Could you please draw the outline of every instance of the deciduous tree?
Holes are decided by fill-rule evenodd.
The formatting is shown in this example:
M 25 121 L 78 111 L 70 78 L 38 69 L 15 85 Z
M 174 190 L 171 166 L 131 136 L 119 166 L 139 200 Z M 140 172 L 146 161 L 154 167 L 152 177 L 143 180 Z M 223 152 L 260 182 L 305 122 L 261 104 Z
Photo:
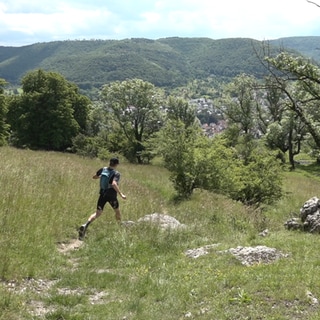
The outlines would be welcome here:
M 284 52 L 283 52 L 274 57 L 270 57 L 266 59 L 269 64 L 269 69 L 274 79 L 273 86 L 275 86 L 285 94 L 287 98 L 287 109 L 291 110 L 300 120 L 304 124 L 306 129 L 313 138 L 318 149 L 320 149 L 320 132 L 319 128 L 320 124 L 320 111 L 319 107 L 320 97 L 320 68 L 302 57 L 297 57 Z M 287 85 L 292 83 L 296 84 L 294 90 L 290 90 L 291 86 Z
M 73 84 L 69 82 L 59 74 L 54 72 L 46 72 L 42 70 L 37 70 L 30 72 L 23 77 L 22 82 L 23 93 L 12 100 L 9 108 L 8 117 L 13 133 L 14 141 L 16 145 L 49 150 L 63 150 L 72 145 L 72 138 L 85 129 L 86 121 L 90 100 L 78 92 L 78 88 Z
M 167 119 L 171 120 L 182 121 L 184 124 L 186 128 L 191 126 L 194 125 L 197 119 L 196 116 L 196 110 L 195 106 L 190 105 L 189 102 L 181 98 L 176 98 L 172 96 L 170 96 L 168 100 L 167 111 Z
M 258 126 L 258 122 L 256 92 L 256 81 L 254 77 L 245 74 L 241 74 L 225 86 L 221 99 L 218 100 L 220 105 L 219 107 L 227 119 L 229 125 L 224 134 L 229 140 L 231 145 L 238 148 L 239 151 L 245 159 L 247 159 L 255 146 L 253 139 L 259 135 Z
M 115 130 L 119 129 L 121 133 L 125 138 L 125 142 L 122 146 L 122 151 L 130 161 L 136 161 L 143 163 L 142 154 L 145 148 L 144 142 L 155 132 L 158 131 L 162 123 L 162 116 L 160 110 L 161 103 L 163 102 L 162 91 L 150 83 L 139 79 L 133 79 L 120 82 L 114 82 L 104 86 L 102 93 L 102 98 L 105 104 L 105 110 L 109 115 L 109 119 L 117 124 Z

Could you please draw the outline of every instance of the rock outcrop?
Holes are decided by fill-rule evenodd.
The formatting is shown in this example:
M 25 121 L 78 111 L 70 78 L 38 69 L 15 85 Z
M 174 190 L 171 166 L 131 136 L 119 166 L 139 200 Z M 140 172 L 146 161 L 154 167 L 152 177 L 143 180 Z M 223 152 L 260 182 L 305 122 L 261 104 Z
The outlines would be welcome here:
M 307 201 L 303 205 L 300 210 L 300 218 L 292 218 L 286 221 L 284 225 L 287 229 L 292 230 L 301 230 L 312 233 L 320 233 L 320 201 L 317 197 L 313 197 Z
M 228 252 L 235 256 L 242 264 L 246 266 L 250 266 L 258 264 L 268 264 L 276 261 L 280 258 L 289 256 L 274 248 L 270 248 L 265 246 L 247 247 L 238 246 L 237 248 L 232 248 L 223 252 Z

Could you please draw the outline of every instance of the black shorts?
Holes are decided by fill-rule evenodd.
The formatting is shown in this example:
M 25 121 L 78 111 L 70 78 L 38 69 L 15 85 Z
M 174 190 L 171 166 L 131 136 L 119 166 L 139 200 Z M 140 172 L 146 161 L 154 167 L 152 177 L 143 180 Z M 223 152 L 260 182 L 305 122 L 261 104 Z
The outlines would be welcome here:
M 104 207 L 107 202 L 110 204 L 113 209 L 118 209 L 119 207 L 119 203 L 117 199 L 117 192 L 112 188 L 113 189 L 108 189 L 104 192 L 100 191 L 100 195 L 97 204 L 97 209 L 99 210 L 103 210 Z

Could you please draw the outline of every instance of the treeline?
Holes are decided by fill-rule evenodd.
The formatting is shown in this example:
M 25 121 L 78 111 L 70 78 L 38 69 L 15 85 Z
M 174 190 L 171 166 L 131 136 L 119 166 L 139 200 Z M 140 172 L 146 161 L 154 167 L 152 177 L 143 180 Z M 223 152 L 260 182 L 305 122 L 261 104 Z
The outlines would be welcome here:
M 241 74 L 226 83 L 208 82 L 206 92 L 212 100 L 215 107 L 229 125 L 224 132 L 211 138 L 203 135 L 195 106 L 190 104 L 187 97 L 193 95 L 192 90 L 204 86 L 204 82 L 194 81 L 185 87 L 170 93 L 147 81 L 135 78 L 107 83 L 100 89 L 98 101 L 93 101 L 81 94 L 78 87 L 64 78 L 61 74 L 40 69 L 29 72 L 21 79 L 22 92 L 8 95 L 5 89 L 7 82 L 2 78 L 0 82 L 0 140 L 2 145 L 7 144 L 22 148 L 63 151 L 68 150 L 84 156 L 107 158 L 112 154 L 119 154 L 134 163 L 148 163 L 155 157 L 161 157 L 164 166 L 171 172 L 171 178 L 179 198 L 189 198 L 196 187 L 222 193 L 247 204 L 271 203 L 281 197 L 281 167 L 288 157 L 291 169 L 295 168 L 294 158 L 303 149 L 311 154 L 318 155 L 320 147 L 320 118 L 319 114 L 320 86 L 320 70 L 318 66 L 301 57 L 283 52 L 275 56 L 262 56 L 260 62 L 269 74 L 262 80 L 251 75 Z

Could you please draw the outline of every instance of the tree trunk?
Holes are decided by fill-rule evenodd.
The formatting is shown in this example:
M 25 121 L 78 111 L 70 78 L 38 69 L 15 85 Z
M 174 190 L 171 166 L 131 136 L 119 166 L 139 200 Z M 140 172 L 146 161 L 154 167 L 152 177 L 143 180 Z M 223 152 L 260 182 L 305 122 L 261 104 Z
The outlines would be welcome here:
M 294 154 L 293 145 L 292 140 L 293 132 L 292 128 L 290 128 L 288 140 L 288 148 L 289 158 L 289 162 L 291 166 L 291 170 L 293 170 L 295 169 Z

